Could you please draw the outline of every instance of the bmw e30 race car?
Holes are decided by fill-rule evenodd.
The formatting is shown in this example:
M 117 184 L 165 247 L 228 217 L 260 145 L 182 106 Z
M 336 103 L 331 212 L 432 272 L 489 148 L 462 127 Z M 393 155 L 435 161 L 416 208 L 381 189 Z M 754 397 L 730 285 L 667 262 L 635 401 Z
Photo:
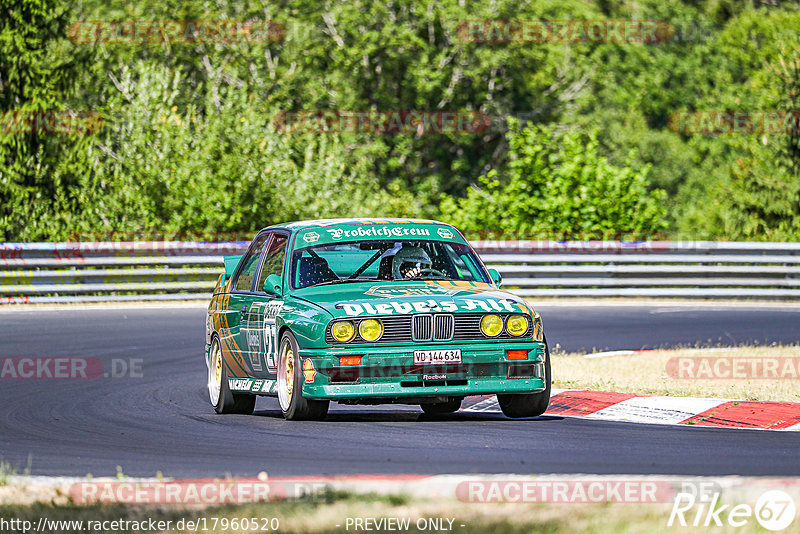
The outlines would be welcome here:
M 460 232 L 452 226 L 437 221 L 385 219 L 342 219 L 295 222 L 268 227 L 259 232 L 244 255 L 225 257 L 225 270 L 216 284 L 206 320 L 206 360 L 210 401 L 218 413 L 252 413 L 257 395 L 276 396 L 285 419 L 324 419 L 331 400 L 345 404 L 418 403 L 426 413 L 448 413 L 458 410 L 465 396 L 496 394 L 502 411 L 511 418 L 542 415 L 550 399 L 550 359 L 540 317 L 523 299 L 499 289 L 500 274 L 486 267 Z

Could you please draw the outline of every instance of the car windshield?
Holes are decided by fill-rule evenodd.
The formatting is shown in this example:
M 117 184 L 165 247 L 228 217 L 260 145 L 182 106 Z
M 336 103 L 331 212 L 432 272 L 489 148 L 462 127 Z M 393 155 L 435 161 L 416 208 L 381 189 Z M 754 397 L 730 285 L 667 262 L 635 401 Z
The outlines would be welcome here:
M 463 244 L 439 241 L 371 241 L 325 244 L 297 249 L 293 252 L 291 262 L 291 286 L 296 289 L 319 285 L 374 280 L 390 281 L 441 280 L 482 282 L 489 283 L 489 276 L 471 248 Z

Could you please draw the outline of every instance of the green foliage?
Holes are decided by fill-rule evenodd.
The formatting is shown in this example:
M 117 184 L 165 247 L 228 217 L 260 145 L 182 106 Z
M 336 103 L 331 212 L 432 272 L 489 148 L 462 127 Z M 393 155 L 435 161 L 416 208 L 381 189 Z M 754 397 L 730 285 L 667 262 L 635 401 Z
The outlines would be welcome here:
M 0 486 L 4 486 L 7 485 L 10 477 L 16 475 L 17 473 L 16 469 L 8 462 L 4 460 L 0 460 Z
M 796 129 L 787 133 L 756 132 L 747 134 L 694 135 L 687 143 L 696 156 L 697 164 L 677 194 L 676 225 L 675 235 L 682 238 L 749 240 L 800 240 L 800 132 Z M 719 55 L 710 69 L 707 93 L 698 105 L 699 109 L 800 111 L 800 36 L 795 32 L 800 22 L 800 13 L 748 11 L 729 21 L 716 40 Z
M 70 12 L 54 0 L 26 0 L 22 3 L 11 0 L 0 0 L 0 110 L 4 127 L 0 128 L 0 239 L 7 240 L 24 237 L 28 226 L 44 213 L 52 213 L 61 200 L 72 176 L 69 170 L 80 159 L 80 153 L 87 145 L 80 139 L 28 132 L 14 125 L 22 117 L 42 117 L 41 112 L 65 109 L 78 60 L 86 61 L 88 56 L 75 53 L 72 46 L 64 36 Z M 42 237 L 50 233 L 44 230 Z
M 463 200 L 446 199 L 441 210 L 457 225 L 466 231 L 477 233 L 484 232 L 546 237 L 594 239 L 652 235 L 665 228 L 663 201 L 666 195 L 662 190 L 647 191 L 649 165 L 636 169 L 631 166 L 633 153 L 624 166 L 615 166 L 600 154 L 596 135 L 572 131 L 558 132 L 552 128 L 529 126 L 522 128 L 512 120 L 509 135 L 509 162 L 502 171 L 493 170 L 479 180 L 484 189 L 472 188 Z
M 93 171 L 79 190 L 75 203 L 85 207 L 69 226 L 82 233 L 99 230 L 106 233 L 132 227 L 147 232 L 226 232 L 254 229 L 270 221 L 380 213 L 384 210 L 393 191 L 403 203 L 392 206 L 396 213 L 407 215 L 419 207 L 412 195 L 394 186 L 392 192 L 381 190 L 367 165 L 369 155 L 362 147 L 348 147 L 340 136 L 298 135 L 279 132 L 268 118 L 274 115 L 234 88 L 218 78 L 203 97 L 185 107 L 179 107 L 181 72 L 141 61 L 129 69 L 124 69 L 115 83 L 117 91 L 109 101 L 107 111 L 111 121 L 98 140 L 91 157 Z M 214 113 L 201 113 L 213 107 Z
M 771 64 L 775 67 L 773 79 L 778 92 L 770 98 L 770 108 L 788 111 L 795 111 L 796 115 L 789 117 L 789 131 L 785 133 L 744 137 L 736 140 L 736 152 L 742 156 L 731 165 L 732 187 L 727 211 L 729 215 L 727 233 L 736 239 L 755 240 L 789 241 L 800 239 L 800 52 L 790 57 L 782 54 Z
M 798 239 L 800 138 L 782 135 L 678 134 L 668 129 L 670 113 L 681 110 L 788 110 L 800 107 L 797 73 L 792 68 L 800 50 L 800 10 L 793 4 L 718 0 L 610 2 L 606 0 L 497 1 L 483 5 L 456 0 L 395 2 L 307 0 L 300 2 L 167 0 L 121 3 L 86 0 L 70 5 L 48 0 L 0 0 L 0 111 L 95 110 L 107 118 L 103 129 L 94 135 L 0 132 L 0 240 L 60 240 L 93 233 L 250 232 L 272 223 L 298 218 L 377 215 L 448 218 L 470 231 L 581 237 L 658 236 L 715 239 Z M 490 116 L 492 127 L 477 133 L 349 134 L 290 134 L 275 128 L 275 115 L 286 110 L 475 110 Z M 273 20 L 285 25 L 285 38 L 278 42 L 220 43 L 73 43 L 68 37 L 69 23 L 95 20 Z M 675 31 L 664 43 L 610 42 L 564 43 L 468 42 L 458 36 L 460 22 L 480 20 L 666 20 Z M 522 118 L 534 126 L 508 131 L 507 116 Z

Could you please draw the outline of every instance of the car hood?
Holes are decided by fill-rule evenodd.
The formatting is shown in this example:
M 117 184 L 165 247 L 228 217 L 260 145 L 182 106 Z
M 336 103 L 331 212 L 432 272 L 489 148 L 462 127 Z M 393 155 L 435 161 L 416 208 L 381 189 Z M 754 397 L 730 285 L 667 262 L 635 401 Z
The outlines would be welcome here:
M 296 290 L 292 293 L 294 297 L 303 299 L 321 306 L 334 317 L 358 317 L 380 315 L 398 315 L 414 313 L 433 313 L 437 312 L 454 313 L 489 313 L 518 312 L 534 314 L 533 310 L 522 298 L 484 283 L 439 281 L 393 282 L 376 282 L 358 282 L 317 286 Z

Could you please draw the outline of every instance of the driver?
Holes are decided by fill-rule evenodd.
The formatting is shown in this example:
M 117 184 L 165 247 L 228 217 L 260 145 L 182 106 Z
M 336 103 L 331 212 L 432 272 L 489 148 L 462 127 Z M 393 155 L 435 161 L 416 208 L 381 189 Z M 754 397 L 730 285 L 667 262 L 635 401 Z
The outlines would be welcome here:
M 394 279 L 413 278 L 417 277 L 426 272 L 430 272 L 432 263 L 428 255 L 422 248 L 415 246 L 405 246 L 396 253 L 393 258 L 392 271 Z

